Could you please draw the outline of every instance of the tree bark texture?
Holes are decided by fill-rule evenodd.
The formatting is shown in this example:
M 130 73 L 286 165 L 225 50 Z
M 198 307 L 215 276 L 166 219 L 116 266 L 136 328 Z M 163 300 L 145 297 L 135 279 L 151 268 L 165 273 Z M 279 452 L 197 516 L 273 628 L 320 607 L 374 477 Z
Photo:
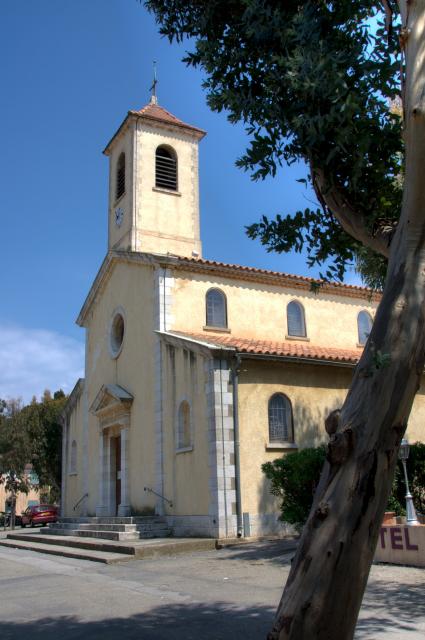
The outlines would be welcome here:
M 327 458 L 311 511 L 302 535 L 268 640 L 351 640 L 353 636 L 393 478 L 399 447 L 424 368 L 425 352 L 425 0 L 400 1 L 403 25 L 406 72 L 404 85 L 405 141 L 406 145 L 405 184 L 401 217 L 391 245 L 386 285 L 370 336 L 354 375 L 352 384 L 341 412 L 338 429 L 330 438 Z

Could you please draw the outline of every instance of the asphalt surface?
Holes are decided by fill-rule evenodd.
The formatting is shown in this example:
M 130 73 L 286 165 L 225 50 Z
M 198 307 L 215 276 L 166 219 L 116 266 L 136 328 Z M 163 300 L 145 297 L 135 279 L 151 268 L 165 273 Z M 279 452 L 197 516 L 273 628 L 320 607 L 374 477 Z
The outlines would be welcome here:
M 293 552 L 288 553 L 281 541 L 257 543 L 214 551 L 205 551 L 147 560 L 138 560 L 111 566 L 85 561 L 45 555 L 29 551 L 0 548 L 0 640 L 15 640 L 27 637 L 38 640 L 86 640 L 113 640 L 122 636 L 127 640 L 199 640 L 255 640 L 265 638 L 285 581 Z M 376 564 L 372 570 L 356 633 L 356 640 L 419 640 L 425 638 L 425 570 Z

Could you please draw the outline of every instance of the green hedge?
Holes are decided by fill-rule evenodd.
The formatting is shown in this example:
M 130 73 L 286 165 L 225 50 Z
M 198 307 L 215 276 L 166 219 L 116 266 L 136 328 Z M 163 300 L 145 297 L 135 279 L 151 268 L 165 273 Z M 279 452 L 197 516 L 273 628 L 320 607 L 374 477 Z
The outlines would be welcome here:
M 307 518 L 310 510 L 315 490 L 319 481 L 322 467 L 325 460 L 327 447 L 323 445 L 316 448 L 309 448 L 288 454 L 280 458 L 262 465 L 262 470 L 271 483 L 271 493 L 281 498 L 281 520 L 294 525 L 297 529 L 301 529 Z M 410 446 L 410 453 L 407 465 L 410 488 L 416 508 L 419 513 L 425 513 L 425 444 L 417 443 Z M 392 492 L 388 504 L 388 510 L 395 511 L 399 515 L 405 515 L 405 496 L 406 490 L 401 463 L 399 462 L 395 475 Z

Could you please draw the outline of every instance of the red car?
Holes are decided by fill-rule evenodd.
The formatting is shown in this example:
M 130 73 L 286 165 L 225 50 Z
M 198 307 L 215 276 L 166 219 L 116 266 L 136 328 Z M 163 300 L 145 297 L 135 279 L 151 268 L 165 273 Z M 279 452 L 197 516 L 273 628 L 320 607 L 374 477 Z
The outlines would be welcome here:
M 30 506 L 22 513 L 21 520 L 21 526 L 24 527 L 28 525 L 33 527 L 52 522 L 56 522 L 58 518 L 58 506 L 41 504 L 36 506 Z

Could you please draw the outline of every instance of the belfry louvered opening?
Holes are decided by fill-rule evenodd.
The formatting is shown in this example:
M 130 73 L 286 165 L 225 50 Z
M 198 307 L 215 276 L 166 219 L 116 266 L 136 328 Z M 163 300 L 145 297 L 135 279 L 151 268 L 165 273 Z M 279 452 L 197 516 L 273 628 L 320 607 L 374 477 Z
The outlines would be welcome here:
M 119 199 L 125 192 L 125 154 L 121 153 L 118 160 L 117 164 L 116 179 L 116 199 Z
M 170 148 L 161 146 L 156 149 L 156 177 L 155 186 L 161 188 L 177 191 L 177 158 L 175 152 Z

